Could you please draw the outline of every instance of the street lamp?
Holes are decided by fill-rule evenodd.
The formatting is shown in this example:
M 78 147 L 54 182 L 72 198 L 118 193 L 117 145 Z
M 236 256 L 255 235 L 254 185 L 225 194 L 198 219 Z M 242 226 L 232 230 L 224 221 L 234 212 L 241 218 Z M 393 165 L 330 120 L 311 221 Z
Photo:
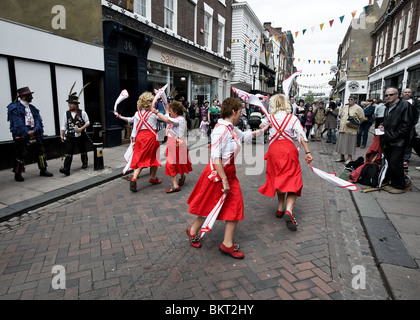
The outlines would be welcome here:
M 256 62 L 256 60 L 252 66 L 251 66 L 253 74 L 253 92 L 255 89 L 255 81 L 256 77 L 255 76 L 259 68 L 259 66 Z

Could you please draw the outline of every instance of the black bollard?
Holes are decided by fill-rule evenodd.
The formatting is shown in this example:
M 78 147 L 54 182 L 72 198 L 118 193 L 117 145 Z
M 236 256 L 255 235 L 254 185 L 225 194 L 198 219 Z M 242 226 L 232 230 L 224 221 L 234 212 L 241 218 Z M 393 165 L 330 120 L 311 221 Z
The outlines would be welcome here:
M 94 169 L 95 171 L 104 169 L 103 150 L 103 139 L 102 128 L 101 123 L 97 122 L 96 121 L 93 125 L 93 139 L 94 165 Z

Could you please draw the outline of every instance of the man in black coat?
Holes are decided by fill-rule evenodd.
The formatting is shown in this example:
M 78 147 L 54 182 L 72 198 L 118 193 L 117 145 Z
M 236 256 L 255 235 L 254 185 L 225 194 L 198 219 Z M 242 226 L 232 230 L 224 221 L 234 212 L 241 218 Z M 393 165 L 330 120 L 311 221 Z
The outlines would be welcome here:
M 404 193 L 406 188 L 404 169 L 403 165 L 405 149 L 409 143 L 411 131 L 414 125 L 415 125 L 413 109 L 408 102 L 399 98 L 398 89 L 390 87 L 385 93 L 386 107 L 383 125 L 378 127 L 385 131 L 381 138 L 381 142 L 384 152 L 385 157 L 388 162 L 387 176 L 390 182 L 388 186 L 385 188 L 389 193 L 396 194 Z
M 407 145 L 404 157 L 404 166 L 406 171 L 408 171 L 408 164 L 411 157 L 412 150 L 414 145 L 415 145 L 417 150 L 418 150 L 418 139 L 416 136 L 415 125 L 417 122 L 419 116 L 420 104 L 417 100 L 413 98 L 413 94 L 411 88 L 407 88 L 403 90 L 402 95 L 402 99 L 407 101 L 410 103 L 414 116 L 415 122 L 411 132 L 409 145 Z

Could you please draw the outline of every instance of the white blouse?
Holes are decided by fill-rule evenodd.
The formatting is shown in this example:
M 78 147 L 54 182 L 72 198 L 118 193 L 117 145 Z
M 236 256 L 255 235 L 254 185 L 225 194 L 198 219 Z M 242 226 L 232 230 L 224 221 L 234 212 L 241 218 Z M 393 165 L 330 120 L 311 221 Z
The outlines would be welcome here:
M 173 118 L 166 114 L 166 117 L 173 123 L 169 125 L 171 126 L 169 127 L 168 125 L 169 130 L 173 131 L 173 133 L 177 136 L 181 138 L 185 136 L 187 129 L 187 123 L 184 117 L 182 116 L 178 116 L 177 118 Z
M 240 143 L 244 141 L 247 141 L 252 139 L 253 134 L 251 130 L 244 132 L 233 126 L 231 122 L 226 121 L 222 119 L 218 119 L 218 124 L 222 124 L 215 127 L 211 135 L 211 157 L 213 160 L 217 158 L 224 159 L 229 159 L 233 153 L 239 152 L 241 146 Z M 236 134 L 238 138 L 238 144 L 235 140 L 231 133 L 228 131 L 227 126 L 229 126 Z
M 132 120 L 133 124 L 133 128 L 131 137 L 136 138 L 138 131 L 144 130 L 148 130 L 147 126 L 143 123 L 140 128 L 137 131 L 136 129 L 140 122 L 140 118 L 138 113 L 137 111 L 133 118 L 129 118 L 129 124 Z M 157 131 L 157 124 L 158 116 L 150 112 L 150 113 L 147 119 L 147 122 L 153 130 Z M 143 110 L 142 110 L 139 112 L 143 115 L 147 112 Z

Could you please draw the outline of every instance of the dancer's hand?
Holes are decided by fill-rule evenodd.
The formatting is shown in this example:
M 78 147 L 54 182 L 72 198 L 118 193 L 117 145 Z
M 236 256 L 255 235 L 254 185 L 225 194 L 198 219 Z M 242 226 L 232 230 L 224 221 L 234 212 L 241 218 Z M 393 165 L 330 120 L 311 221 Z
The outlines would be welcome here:
M 223 187 L 222 191 L 225 193 L 223 194 L 228 194 L 230 192 L 230 188 L 227 178 L 223 179 L 222 180 Z

